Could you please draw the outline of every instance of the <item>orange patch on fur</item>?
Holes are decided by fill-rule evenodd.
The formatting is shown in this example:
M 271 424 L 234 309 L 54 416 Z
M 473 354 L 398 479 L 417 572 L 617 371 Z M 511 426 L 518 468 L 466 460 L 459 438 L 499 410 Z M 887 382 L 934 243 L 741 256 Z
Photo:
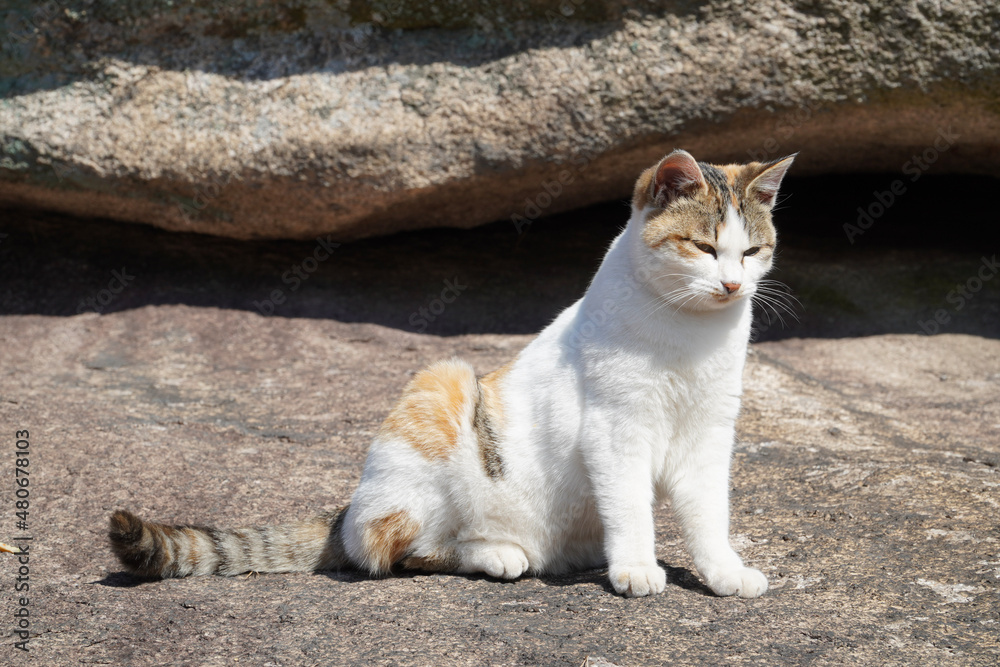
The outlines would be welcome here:
M 294 539 L 297 544 L 307 545 L 311 544 L 322 543 L 328 538 L 330 531 L 330 526 L 327 522 L 317 518 L 317 519 L 302 523 L 297 528 L 294 535 Z
M 515 360 L 512 360 L 503 366 L 485 375 L 479 380 L 487 410 L 497 427 L 502 426 L 504 414 L 503 404 L 500 395 L 500 385 L 513 366 Z
M 365 527 L 364 536 L 365 550 L 367 554 L 370 568 L 373 572 L 380 573 L 389 571 L 392 566 L 404 557 L 411 544 L 418 534 L 420 526 L 405 510 L 400 510 L 381 518 L 368 522 Z
M 402 562 L 403 569 L 418 570 L 428 572 L 452 572 L 458 569 L 460 562 L 458 557 L 453 550 L 448 549 L 428 556 L 413 556 L 405 558 Z
M 670 240 L 674 242 L 676 251 L 678 255 L 691 259 L 698 259 L 704 255 L 704 252 L 700 250 L 689 241 L 680 240 L 680 237 L 674 237 Z
M 648 246 L 652 249 L 656 249 L 669 242 L 674 248 L 678 255 L 691 259 L 696 259 L 702 255 L 702 251 L 696 248 L 684 235 L 668 231 L 665 225 L 656 224 L 659 222 L 654 220 L 649 223 L 645 228 L 643 237 Z
M 312 548 L 316 545 L 326 545 L 329 539 L 331 531 L 331 525 L 320 516 L 315 518 L 295 524 L 290 525 L 287 533 L 285 546 L 287 550 L 287 556 L 291 561 L 304 551 Z
M 180 529 L 187 539 L 189 548 L 187 554 L 187 565 L 193 568 L 197 567 L 202 556 L 200 546 L 199 531 L 193 528 L 187 527 Z
M 652 182 L 655 176 L 656 166 L 654 166 L 645 170 L 638 178 L 633 193 L 633 205 L 635 209 L 640 211 L 651 204 L 653 200 Z
M 730 186 L 735 186 L 736 180 L 742 173 L 744 168 L 743 165 L 733 164 L 729 164 L 727 165 L 722 165 L 718 167 L 725 175 Z
M 158 549 L 164 556 L 167 563 L 173 561 L 174 556 L 172 547 L 173 543 L 172 538 L 177 532 L 172 526 L 160 525 L 150 525 L 152 534 L 157 543 Z
M 428 458 L 435 459 L 447 458 L 456 445 L 463 418 L 475 399 L 476 379 L 471 367 L 461 362 L 451 361 L 438 363 L 417 374 L 404 390 L 403 396 L 382 425 L 382 433 L 400 437 Z
M 728 183 L 733 189 L 730 199 L 731 205 L 735 208 L 739 208 L 739 204 L 737 198 L 737 179 L 743 174 L 743 165 L 731 164 L 717 167 L 722 171 L 726 178 Z

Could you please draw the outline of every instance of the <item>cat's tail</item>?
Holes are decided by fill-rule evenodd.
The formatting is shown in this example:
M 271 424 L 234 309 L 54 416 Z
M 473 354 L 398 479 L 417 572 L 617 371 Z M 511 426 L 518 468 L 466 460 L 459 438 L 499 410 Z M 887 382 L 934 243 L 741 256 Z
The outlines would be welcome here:
M 109 537 L 112 549 L 123 566 L 129 571 L 139 575 L 164 578 L 211 574 L 232 575 L 248 572 L 284 572 L 338 569 L 351 566 L 342 543 L 341 530 L 347 506 L 305 520 L 277 526 L 222 530 L 195 526 L 173 526 L 148 522 L 124 510 L 115 511 L 110 518 Z

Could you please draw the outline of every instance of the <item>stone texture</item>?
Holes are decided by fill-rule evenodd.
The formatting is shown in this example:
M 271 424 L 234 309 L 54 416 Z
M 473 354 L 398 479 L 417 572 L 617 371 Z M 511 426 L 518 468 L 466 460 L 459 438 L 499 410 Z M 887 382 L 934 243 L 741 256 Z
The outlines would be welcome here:
M 797 174 L 923 170 L 910 159 L 926 153 L 933 172 L 998 174 L 1000 116 L 997 69 L 1000 47 L 1000 8 L 995 3 L 915 1 L 609 2 L 576 0 L 493 3 L 320 2 L 130 3 L 76 0 L 67 4 L 11 2 L 0 61 L 0 205 L 44 209 L 240 238 L 307 238 L 332 231 L 344 240 L 430 226 L 466 227 L 518 215 L 529 218 L 626 196 L 637 173 L 672 147 L 684 147 L 702 159 L 721 161 L 778 157 L 798 150 Z
M 406 576 L 375 581 L 350 572 L 144 582 L 122 574 L 105 543 L 104 530 L 111 509 L 124 506 L 167 521 L 235 524 L 280 521 L 343 503 L 356 485 L 371 436 L 412 373 L 438 358 L 466 357 L 479 371 L 487 371 L 506 361 L 532 338 L 528 333 L 585 290 L 595 262 L 624 211 L 620 206 L 564 215 L 534 225 L 515 248 L 517 236 L 507 223 L 466 231 L 421 232 L 340 246 L 297 289 L 281 281 L 289 267 L 300 266 L 316 246 L 311 242 L 241 242 L 167 233 L 131 225 L 93 224 L 23 213 L 0 236 L 0 419 L 9 449 L 15 429 L 30 429 L 32 507 L 31 640 L 37 664 L 201 665 L 995 665 L 1000 657 L 1000 279 L 988 279 L 960 311 L 952 310 L 947 334 L 918 336 L 918 322 L 945 307 L 947 290 L 978 272 L 983 248 L 998 247 L 988 231 L 968 247 L 863 236 L 863 250 L 841 236 L 783 234 L 782 277 L 802 299 L 802 324 L 765 331 L 747 362 L 746 392 L 733 478 L 733 540 L 750 563 L 762 568 L 773 588 L 759 600 L 713 598 L 692 572 L 678 529 L 666 506 L 657 512 L 657 556 L 670 573 L 663 596 L 632 601 L 611 594 L 602 571 L 509 583 L 479 577 Z M 429 329 L 436 335 L 408 332 L 408 316 L 435 297 L 446 277 L 468 285 Z M 78 304 L 108 288 L 111 272 L 124 270 L 128 286 L 100 309 L 77 314 Z M 15 563 L 0 558 L 0 608 L 13 610 Z M 19 533 L 14 527 L 11 485 L 4 483 L 0 542 Z M 252 305 L 283 289 L 285 299 L 268 318 Z M 12 652 L 9 623 L 0 626 L 1 653 Z

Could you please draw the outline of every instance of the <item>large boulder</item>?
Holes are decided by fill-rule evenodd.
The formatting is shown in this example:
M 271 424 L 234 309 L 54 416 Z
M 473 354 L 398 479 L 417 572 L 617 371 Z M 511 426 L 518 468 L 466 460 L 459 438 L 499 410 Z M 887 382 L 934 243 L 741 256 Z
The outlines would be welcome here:
M 509 3 L 462 0 L 416 3 L 346 0 L 176 2 L 78 0 L 58 3 L 9 2 L 0 65 L 0 205 L 142 222 L 169 229 L 245 238 L 303 238 L 329 232 L 344 240 L 427 226 L 470 226 L 508 217 L 521 229 L 538 216 L 627 195 L 637 172 L 673 147 L 684 147 L 701 159 L 720 161 L 775 158 L 799 150 L 795 174 L 889 170 L 910 181 L 927 171 L 1000 174 L 1000 4 L 979 2 L 851 1 L 672 2 L 665 0 L 527 0 Z

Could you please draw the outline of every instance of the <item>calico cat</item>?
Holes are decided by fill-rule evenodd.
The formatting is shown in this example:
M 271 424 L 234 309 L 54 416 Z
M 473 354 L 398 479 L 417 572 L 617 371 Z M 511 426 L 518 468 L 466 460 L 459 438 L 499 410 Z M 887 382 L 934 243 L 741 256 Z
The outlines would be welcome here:
M 751 299 L 772 262 L 777 237 L 770 217 L 779 185 L 794 156 L 773 163 L 717 166 L 698 162 L 688 153 L 677 149 L 641 175 L 636 183 L 628 225 L 611 245 L 589 289 L 507 365 L 481 378 L 463 360 L 442 361 L 415 375 L 381 427 L 370 449 L 360 483 L 348 506 L 299 522 L 280 526 L 226 530 L 148 523 L 123 510 L 112 514 L 110 544 L 125 568 L 137 574 L 163 577 L 358 568 L 380 576 L 397 567 L 436 572 L 483 573 L 502 579 L 607 565 L 613 590 L 630 597 L 662 593 L 667 579 L 655 556 L 653 509 L 669 497 L 695 566 L 709 588 L 718 595 L 759 596 L 768 588 L 763 573 L 745 566 L 729 542 L 728 491 L 731 455 L 751 322 Z

